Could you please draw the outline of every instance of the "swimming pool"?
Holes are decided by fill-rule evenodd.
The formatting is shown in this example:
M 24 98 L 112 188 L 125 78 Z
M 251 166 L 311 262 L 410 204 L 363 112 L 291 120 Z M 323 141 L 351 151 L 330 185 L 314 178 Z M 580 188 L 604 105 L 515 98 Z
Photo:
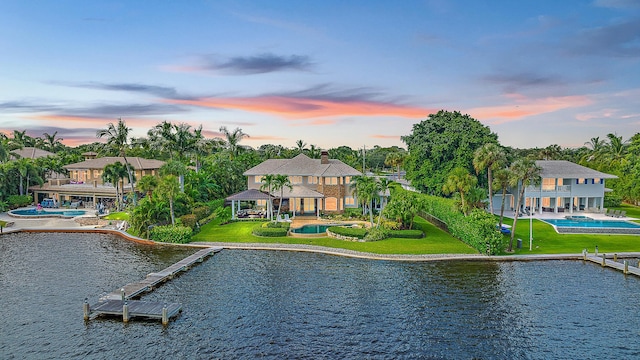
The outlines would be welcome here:
M 308 224 L 306 225 L 301 226 L 303 227 L 296 228 L 289 230 L 293 233 L 298 234 L 318 234 L 325 233 L 328 228 L 334 226 L 336 226 L 336 224 Z
M 591 228 L 637 229 L 640 229 L 640 224 L 619 220 L 596 220 L 589 218 L 579 219 L 574 218 L 570 219 L 540 219 L 543 221 L 551 224 L 557 227 L 568 227 Z
M 15 217 L 41 218 L 44 217 L 73 217 L 85 215 L 88 213 L 84 210 L 38 210 L 33 208 L 31 209 L 24 209 L 12 210 L 8 212 L 8 215 Z

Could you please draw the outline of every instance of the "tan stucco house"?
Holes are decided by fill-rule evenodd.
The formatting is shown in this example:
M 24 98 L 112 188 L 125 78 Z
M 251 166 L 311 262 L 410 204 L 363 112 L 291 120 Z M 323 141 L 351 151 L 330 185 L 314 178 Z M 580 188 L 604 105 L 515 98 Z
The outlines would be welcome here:
M 266 175 L 287 175 L 293 189 L 284 188 L 283 209 L 296 215 L 319 215 L 320 211 L 327 212 L 342 212 L 346 208 L 359 206 L 350 187 L 352 177 L 363 175 L 359 171 L 339 160 L 328 158 L 328 153 L 323 151 L 320 159 L 312 159 L 302 153 L 291 159 L 269 159 L 246 171 L 248 189 L 260 189 L 263 185 L 262 178 Z M 280 197 L 280 191 L 272 191 L 271 196 Z M 261 206 L 266 206 L 266 200 L 263 200 Z

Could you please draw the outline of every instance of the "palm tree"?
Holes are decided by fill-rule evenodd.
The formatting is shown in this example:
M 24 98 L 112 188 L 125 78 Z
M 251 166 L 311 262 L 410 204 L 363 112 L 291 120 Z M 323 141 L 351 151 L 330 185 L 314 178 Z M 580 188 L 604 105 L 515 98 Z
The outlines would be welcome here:
M 187 166 L 183 163 L 179 161 L 175 160 L 169 160 L 158 170 L 161 176 L 167 175 L 169 174 L 177 176 L 179 180 L 180 188 L 179 186 L 181 192 L 184 192 L 184 176 L 188 170 Z
M 125 122 L 120 117 L 118 120 L 118 124 L 109 123 L 106 129 L 97 130 L 96 134 L 97 138 L 107 137 L 107 145 L 118 151 L 120 156 L 123 157 L 128 175 L 132 193 L 134 193 L 133 199 L 134 205 L 137 205 L 134 187 L 134 179 L 131 167 L 126 157 L 126 150 L 128 147 L 128 134 L 131 129 L 127 127 Z
M 609 144 L 605 148 L 605 153 L 606 157 L 609 162 L 610 168 L 614 168 L 618 165 L 621 165 L 626 154 L 627 147 L 628 141 L 623 141 L 622 136 L 617 136 L 617 134 L 609 133 L 607 136 L 609 140 Z
M 279 218 L 281 211 L 283 199 L 283 193 L 285 186 L 291 190 L 293 188 L 288 176 L 286 175 L 279 174 L 274 176 L 273 183 L 272 187 L 273 191 L 280 191 L 280 200 L 276 218 Z
M 516 229 L 517 221 L 520 213 L 520 209 L 525 190 L 527 186 L 534 184 L 540 181 L 541 168 L 535 164 L 535 162 L 529 159 L 518 159 L 510 166 L 510 171 L 512 175 L 510 183 L 511 187 L 517 187 L 519 182 L 521 186 L 516 203 L 513 225 L 512 224 L 511 234 L 508 251 L 512 251 L 512 247 Z
M 352 178 L 351 187 L 353 190 L 353 194 L 362 201 L 364 205 L 363 212 L 366 212 L 367 208 L 369 212 L 370 218 L 370 224 L 372 228 L 374 224 L 372 211 L 373 205 L 373 201 L 378 194 L 379 196 L 380 188 L 379 184 L 375 177 L 364 176 L 357 176 Z
M 389 189 L 390 189 L 393 182 L 393 181 L 390 180 L 385 178 L 381 178 L 379 181 L 379 189 L 380 193 L 384 196 Z M 381 221 L 382 213 L 386 204 L 381 204 L 381 208 L 380 208 L 377 226 L 378 229 L 380 226 Z
M 47 133 L 43 133 L 44 138 L 43 141 L 43 147 L 47 150 L 52 152 L 56 152 L 57 149 L 62 146 L 61 140 L 62 142 L 63 138 L 56 138 L 58 131 L 56 131 L 51 135 Z
M 275 175 L 271 174 L 267 174 L 262 177 L 262 184 L 260 188 L 260 190 L 268 189 L 267 190 L 267 191 L 270 197 L 269 199 L 267 215 L 269 220 L 273 219 L 272 213 L 273 209 L 273 203 L 271 199 L 271 193 L 273 186 L 274 188 L 275 180 Z
M 307 144 L 302 140 L 297 140 L 296 143 L 296 149 L 300 152 L 298 153 L 303 153 Z
M 244 138 L 250 136 L 244 132 L 239 128 L 234 129 L 231 133 L 225 126 L 221 126 L 219 130 L 225 136 L 227 147 L 230 153 L 232 158 L 234 158 L 238 155 L 239 149 L 239 142 Z
M 387 155 L 385 159 L 385 164 L 389 166 L 396 167 L 397 169 L 397 180 L 401 179 L 400 178 L 400 168 L 404 163 L 408 155 L 406 152 L 403 152 L 395 151 L 388 154 Z
M 116 191 L 117 205 L 118 210 L 120 210 L 123 202 L 124 192 L 120 185 L 122 179 L 127 176 L 126 167 L 121 162 L 116 162 L 111 164 L 106 165 L 104 169 L 103 168 L 102 179 L 103 183 L 110 183 L 114 185 Z M 122 195 L 120 194 L 122 189 Z
M 492 182 L 493 184 L 492 174 L 493 170 L 497 169 L 502 166 L 505 159 L 505 154 L 502 148 L 496 144 L 492 143 L 487 143 L 475 151 L 473 161 L 473 165 L 477 175 L 483 170 L 487 169 L 488 192 L 490 213 L 493 214 L 493 203 Z
M 170 211 L 171 221 L 172 225 L 175 225 L 174 200 L 179 194 L 180 190 L 178 179 L 175 175 L 166 175 L 162 177 L 156 190 L 160 195 L 169 199 Z
M 446 194 L 450 194 L 456 192 L 460 195 L 461 203 L 461 207 L 464 214 L 467 215 L 468 211 L 467 205 L 465 199 L 465 193 L 469 192 L 475 186 L 477 182 L 477 178 L 469 173 L 466 168 L 459 167 L 455 167 L 449 174 L 443 187 L 443 192 Z
M 505 202 L 506 195 L 507 189 L 510 183 L 511 175 L 508 168 L 503 168 L 505 169 L 500 169 L 495 171 L 492 186 L 495 191 L 499 189 L 502 191 L 502 198 L 500 215 L 499 224 L 500 228 L 502 227 L 504 214 Z
M 138 189 L 142 192 L 146 193 L 148 198 L 152 197 L 152 192 L 157 188 L 158 184 L 158 179 L 156 176 L 150 175 L 144 175 L 137 183 Z
M 21 158 L 14 161 L 13 164 L 18 173 L 19 177 L 19 194 L 25 196 L 32 179 L 36 181 L 40 184 L 43 184 L 43 180 L 39 175 L 39 170 L 36 166 L 33 159 L 27 158 Z

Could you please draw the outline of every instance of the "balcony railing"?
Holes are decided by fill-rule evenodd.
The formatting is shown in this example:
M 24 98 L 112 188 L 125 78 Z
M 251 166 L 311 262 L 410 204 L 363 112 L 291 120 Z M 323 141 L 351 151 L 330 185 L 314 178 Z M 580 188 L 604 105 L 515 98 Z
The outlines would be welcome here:
M 556 192 L 570 192 L 571 190 L 571 185 L 561 185 L 559 186 L 552 187 L 546 188 L 546 187 L 541 189 L 541 187 L 539 186 L 527 186 L 526 188 L 526 192 L 531 193 L 541 192 L 545 193 Z

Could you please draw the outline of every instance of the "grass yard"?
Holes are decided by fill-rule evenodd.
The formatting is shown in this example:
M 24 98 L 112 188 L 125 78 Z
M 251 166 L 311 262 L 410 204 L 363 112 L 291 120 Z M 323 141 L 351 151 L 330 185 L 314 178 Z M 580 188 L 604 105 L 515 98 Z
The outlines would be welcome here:
M 129 220 L 129 215 L 128 213 L 123 211 L 124 212 L 114 212 L 110 213 L 103 218 L 106 220 Z
M 262 222 L 249 221 L 245 222 L 236 222 L 225 225 L 221 225 L 215 220 L 203 226 L 198 234 L 193 237 L 192 241 L 229 242 L 245 243 L 249 242 L 295 244 L 304 244 L 346 249 L 381 254 L 441 254 L 446 253 L 475 254 L 477 251 L 421 218 L 416 218 L 416 224 L 425 232 L 426 237 L 419 239 L 407 239 L 391 238 L 375 242 L 354 242 L 339 240 L 327 237 L 313 238 L 273 237 L 257 237 L 251 234 L 253 228 L 262 224 Z
M 513 247 L 516 255 L 537 254 L 547 254 L 580 253 L 586 248 L 590 253 L 593 253 L 597 244 L 600 253 L 632 252 L 636 252 L 640 251 L 640 236 L 634 235 L 572 234 L 558 234 L 551 225 L 536 219 L 533 220 L 533 250 L 529 251 L 529 219 L 519 219 L 516 228 L 516 233 L 514 238 Z M 517 241 L 518 237 L 523 240 L 522 249 L 516 249 Z M 509 236 L 504 236 L 506 249 L 509 240 Z M 512 220 L 506 218 L 505 224 L 512 225 Z

